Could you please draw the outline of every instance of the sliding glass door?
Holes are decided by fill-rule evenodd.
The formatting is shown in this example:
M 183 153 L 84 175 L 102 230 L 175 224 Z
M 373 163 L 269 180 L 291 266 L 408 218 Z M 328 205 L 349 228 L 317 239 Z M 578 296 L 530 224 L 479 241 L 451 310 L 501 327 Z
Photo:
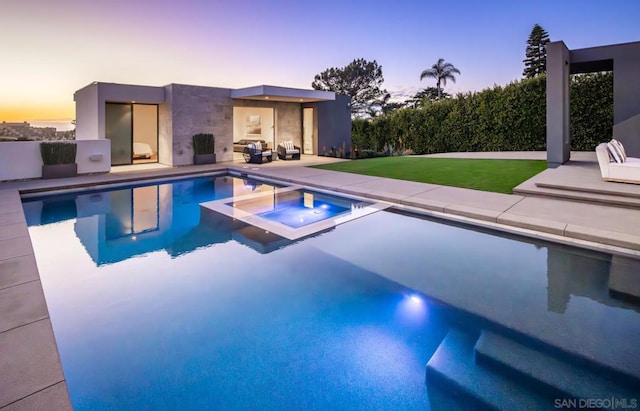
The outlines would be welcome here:
M 132 152 L 133 130 L 132 124 L 133 114 L 132 104 L 110 103 L 106 103 L 105 112 L 105 137 L 111 140 L 111 165 L 121 165 L 132 164 Z
M 158 106 L 149 104 L 106 103 L 105 110 L 105 137 L 111 140 L 111 165 L 126 165 L 134 163 L 158 162 Z

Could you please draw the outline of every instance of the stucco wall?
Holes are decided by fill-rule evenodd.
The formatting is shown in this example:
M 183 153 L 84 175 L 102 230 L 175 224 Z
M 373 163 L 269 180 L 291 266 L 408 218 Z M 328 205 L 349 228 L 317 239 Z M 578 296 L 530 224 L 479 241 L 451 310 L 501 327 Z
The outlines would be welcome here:
M 76 113 L 76 140 L 87 140 L 98 139 L 99 134 L 98 111 L 98 86 L 95 82 L 75 92 L 74 97 Z
M 40 178 L 42 175 L 42 159 L 40 153 L 40 141 L 23 141 L 21 142 L 4 142 L 0 143 L 0 181 L 16 180 L 21 179 Z M 77 147 L 76 161 L 79 174 L 92 173 L 109 172 L 111 167 L 110 140 L 83 140 L 81 141 L 76 141 Z M 102 156 L 102 159 L 91 160 L 90 157 L 95 155 Z
M 569 135 L 567 118 L 570 102 L 568 96 L 564 95 L 569 76 L 568 68 L 571 67 L 572 73 L 592 72 L 613 69 L 614 109 L 613 136 L 602 136 L 600 141 L 606 141 L 613 137 L 622 142 L 628 155 L 634 157 L 640 157 L 640 97 L 640 42 L 636 42 L 570 50 L 566 46 L 561 40 L 547 44 L 547 150 L 548 162 L 552 165 L 564 162 L 568 159 L 566 144 Z
M 546 109 L 547 135 L 546 139 L 547 151 L 547 161 L 551 167 L 559 166 L 569 160 L 570 153 L 569 85 L 569 51 L 562 41 L 547 44 L 547 49 Z
M 623 143 L 628 155 L 635 157 L 640 157 L 640 41 L 620 48 L 617 52 L 614 58 L 614 119 L 613 136 Z
M 317 102 L 317 154 L 323 155 L 331 150 L 331 147 L 340 148 L 345 147 L 345 150 L 350 151 L 351 147 L 351 126 L 350 97 L 342 95 L 337 95 L 334 101 Z

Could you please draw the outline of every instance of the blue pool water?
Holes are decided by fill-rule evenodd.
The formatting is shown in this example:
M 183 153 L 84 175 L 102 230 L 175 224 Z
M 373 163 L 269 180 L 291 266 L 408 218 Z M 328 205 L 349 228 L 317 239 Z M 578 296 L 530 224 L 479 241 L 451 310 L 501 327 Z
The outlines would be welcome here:
M 517 327 L 534 320 L 550 326 L 540 329 L 540 339 L 556 337 L 557 330 L 570 341 L 581 335 L 575 324 L 603 332 L 590 338 L 594 345 L 612 342 L 619 350 L 634 349 L 639 336 L 637 306 L 610 299 L 604 286 L 612 260 L 609 255 L 516 238 L 510 238 L 384 211 L 343 224 L 329 231 L 297 241 L 289 241 L 225 217 L 201 218 L 199 203 L 260 191 L 273 192 L 274 185 L 227 176 L 24 201 L 24 208 L 73 407 L 78 410 L 159 409 L 367 409 L 429 409 L 429 397 L 425 382 L 425 366 L 451 327 L 460 320 L 457 312 L 414 290 L 429 290 L 436 299 Z
M 300 228 L 324 220 L 342 215 L 349 212 L 355 208 L 361 208 L 372 204 L 369 202 L 330 195 L 306 189 L 298 189 L 289 191 L 280 191 L 273 194 L 273 201 L 256 203 L 255 199 L 238 200 L 227 203 L 227 205 L 255 214 L 268 220 L 277 222 L 293 228 Z

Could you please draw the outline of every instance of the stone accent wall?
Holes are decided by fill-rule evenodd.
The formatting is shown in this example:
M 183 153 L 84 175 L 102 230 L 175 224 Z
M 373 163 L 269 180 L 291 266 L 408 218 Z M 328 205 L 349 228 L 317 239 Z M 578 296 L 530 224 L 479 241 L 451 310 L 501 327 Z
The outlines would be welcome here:
M 172 123 L 172 91 L 171 86 L 165 86 L 165 104 L 158 104 L 158 159 L 159 163 L 167 165 L 173 165 L 172 135 L 173 131 Z
M 274 108 L 275 112 L 275 126 L 274 145 L 277 146 L 281 141 L 288 140 L 293 140 L 295 146 L 301 146 L 302 140 L 302 108 L 300 103 L 286 102 L 274 102 L 255 100 L 233 100 L 233 105 L 237 107 L 259 107 Z
M 302 109 L 299 103 L 261 101 L 255 100 L 231 100 L 231 89 L 174 84 L 165 87 L 165 103 L 159 106 L 159 163 L 176 166 L 193 164 L 192 135 L 199 133 L 213 133 L 215 137 L 215 150 L 218 163 L 233 160 L 233 107 L 260 107 L 275 108 L 275 145 L 284 140 L 293 140 L 294 144 L 300 146 L 302 141 Z
M 169 90 L 166 95 L 168 108 L 172 114 L 170 127 L 172 131 L 172 138 L 165 140 L 170 141 L 172 154 L 171 165 L 176 166 L 193 164 L 192 135 L 200 133 L 213 133 L 215 137 L 215 151 L 218 162 L 233 160 L 232 139 L 232 108 L 231 89 L 173 84 L 167 86 Z

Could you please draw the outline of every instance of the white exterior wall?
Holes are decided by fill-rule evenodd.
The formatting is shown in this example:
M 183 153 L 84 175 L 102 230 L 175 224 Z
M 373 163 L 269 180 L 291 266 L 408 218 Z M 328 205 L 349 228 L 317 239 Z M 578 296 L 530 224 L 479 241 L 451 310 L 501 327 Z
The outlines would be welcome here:
M 121 103 L 130 103 L 134 102 L 150 104 L 162 104 L 165 100 L 164 88 L 160 87 L 129 85 L 109 83 L 93 83 L 77 91 L 74 95 L 74 99 L 76 103 L 76 140 L 86 140 L 105 139 L 105 105 L 108 102 Z
M 4 142 L 0 143 L 0 181 L 39 178 L 42 176 L 42 161 L 40 153 L 40 141 L 22 141 L 20 142 Z M 81 140 L 76 142 L 77 146 L 76 162 L 78 166 L 78 174 L 95 173 L 105 173 L 110 171 L 111 165 L 110 141 L 104 140 Z M 90 157 L 94 155 L 102 155 L 101 160 L 91 160 Z
M 99 111 L 98 102 L 98 83 L 93 83 L 75 92 L 74 97 L 76 112 L 76 140 L 91 140 L 98 139 L 100 134 L 98 116 Z M 103 110 L 103 119 L 104 117 L 104 108 Z

